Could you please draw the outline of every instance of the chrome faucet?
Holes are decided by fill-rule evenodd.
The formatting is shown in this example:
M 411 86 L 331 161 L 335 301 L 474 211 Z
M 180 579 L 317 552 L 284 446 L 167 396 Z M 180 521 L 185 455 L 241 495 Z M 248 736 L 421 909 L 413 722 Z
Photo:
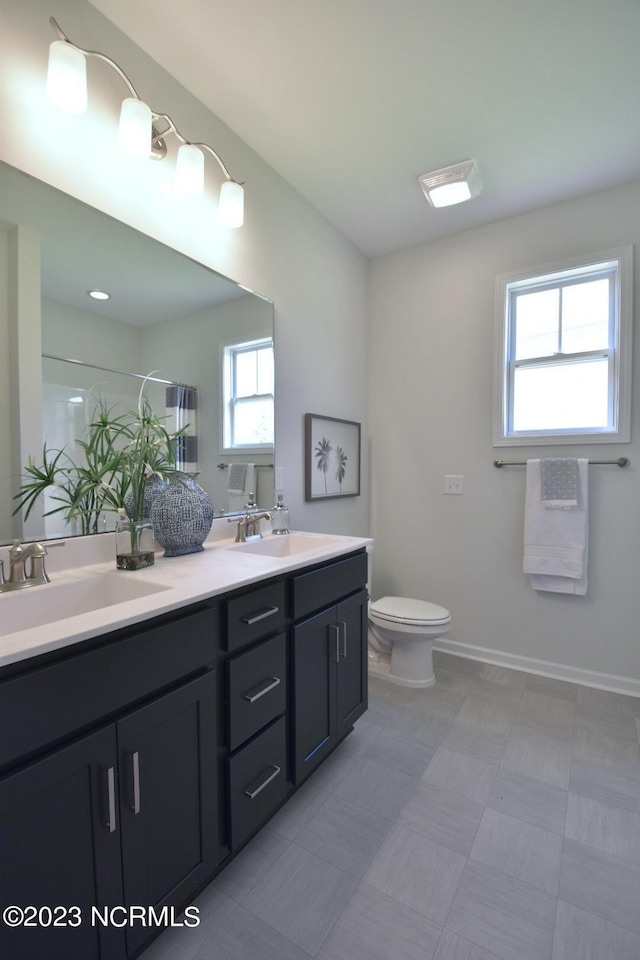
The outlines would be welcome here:
M 258 513 L 248 513 L 238 518 L 229 518 L 228 523 L 237 522 L 237 528 L 235 542 L 242 543 L 249 539 L 261 539 L 262 535 L 259 522 L 263 519 L 271 520 L 271 514 L 266 512 Z
M 39 542 L 23 545 L 16 538 L 9 551 L 9 577 L 5 581 L 4 574 L 4 565 L 0 561 L 0 592 L 19 589 L 30 586 L 49 583 L 50 579 L 45 568 L 45 558 L 48 552 L 46 547 Z M 48 546 L 63 546 L 65 541 L 59 541 Z M 28 575 L 26 564 L 30 561 Z

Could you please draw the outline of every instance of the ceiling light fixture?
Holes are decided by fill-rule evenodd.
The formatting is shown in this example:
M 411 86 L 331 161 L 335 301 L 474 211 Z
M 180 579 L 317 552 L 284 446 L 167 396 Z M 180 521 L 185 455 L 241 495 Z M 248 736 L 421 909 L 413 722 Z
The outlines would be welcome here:
M 224 176 L 221 188 L 218 210 L 220 222 L 227 227 L 241 227 L 244 221 L 244 192 L 242 184 L 234 180 L 218 153 L 206 143 L 194 143 L 184 138 L 169 115 L 152 111 L 141 99 L 124 71 L 112 60 L 104 54 L 78 47 L 62 31 L 55 19 L 51 16 L 50 24 L 60 39 L 51 43 L 47 79 L 47 97 L 59 108 L 70 112 L 81 113 L 87 109 L 86 57 L 94 57 L 108 64 L 121 78 L 129 90 L 129 95 L 122 103 L 118 137 L 119 146 L 125 152 L 145 158 L 152 157 L 162 160 L 167 152 L 165 138 L 171 134 L 179 141 L 175 180 L 176 190 L 195 197 L 204 193 L 204 154 L 208 153 L 216 160 Z
M 439 208 L 463 202 L 478 196 L 481 191 L 481 185 L 476 165 L 474 160 L 468 160 L 418 176 L 418 181 L 429 203 L 434 207 Z
M 105 301 L 111 298 L 108 292 L 96 289 L 92 289 L 87 292 L 90 297 L 97 300 Z

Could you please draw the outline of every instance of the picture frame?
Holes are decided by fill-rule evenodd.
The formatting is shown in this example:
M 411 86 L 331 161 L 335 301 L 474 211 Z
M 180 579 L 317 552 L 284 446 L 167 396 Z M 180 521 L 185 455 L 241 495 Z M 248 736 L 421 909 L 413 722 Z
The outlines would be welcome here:
M 305 502 L 360 495 L 361 424 L 357 422 L 308 413 L 305 416 Z

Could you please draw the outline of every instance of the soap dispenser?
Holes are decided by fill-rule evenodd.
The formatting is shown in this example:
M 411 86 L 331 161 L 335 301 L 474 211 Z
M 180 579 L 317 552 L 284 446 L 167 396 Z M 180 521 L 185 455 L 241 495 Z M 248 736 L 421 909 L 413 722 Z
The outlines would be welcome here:
M 277 502 L 271 511 L 272 515 L 272 533 L 278 535 L 289 534 L 289 524 L 290 520 L 289 509 L 283 504 L 283 494 L 277 493 Z

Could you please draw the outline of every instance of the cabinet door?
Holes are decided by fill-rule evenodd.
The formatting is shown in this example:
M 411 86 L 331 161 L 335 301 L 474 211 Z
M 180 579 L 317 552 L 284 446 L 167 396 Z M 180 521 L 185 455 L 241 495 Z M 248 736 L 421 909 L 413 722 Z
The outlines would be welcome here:
M 215 674 L 210 672 L 139 709 L 117 723 L 122 834 L 124 893 L 126 905 L 154 906 L 157 912 L 164 906 L 178 906 L 212 873 L 217 864 L 217 796 L 215 716 Z M 127 929 L 127 943 L 129 954 L 139 948 L 153 931 L 135 924 Z
M 357 719 L 366 711 L 368 702 L 367 671 L 367 591 L 363 590 L 339 604 L 336 609 L 336 618 L 339 630 L 337 669 L 337 733 L 339 740 L 348 733 Z
M 89 960 L 114 960 L 125 956 L 124 934 L 120 928 L 92 923 L 91 910 L 123 904 L 120 852 L 120 826 L 117 812 L 115 727 L 111 725 L 60 750 L 0 781 L 0 905 L 43 908 L 35 926 L 11 928 L 0 923 L 0 956 L 14 960 L 68 960 L 73 957 Z M 46 908 L 52 908 L 51 926 Z M 76 926 L 70 926 L 79 916 L 82 922 Z M 59 906 L 69 912 L 54 911 Z M 56 920 L 66 925 L 52 926 Z
M 296 625 L 293 630 L 294 724 L 294 778 L 296 784 L 300 784 L 330 752 L 337 740 L 336 685 L 337 633 L 335 611 L 333 607 Z

